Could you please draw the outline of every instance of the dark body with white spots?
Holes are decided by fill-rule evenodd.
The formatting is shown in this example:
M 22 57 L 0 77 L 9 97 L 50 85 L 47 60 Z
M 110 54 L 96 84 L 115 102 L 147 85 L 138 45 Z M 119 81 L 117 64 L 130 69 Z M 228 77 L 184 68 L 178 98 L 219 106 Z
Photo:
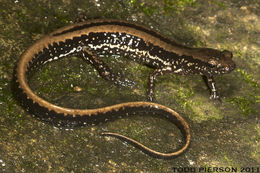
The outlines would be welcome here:
M 27 82 L 27 77 L 30 72 L 48 62 L 62 58 L 71 55 L 76 55 L 81 57 L 94 66 L 102 77 L 113 82 L 118 85 L 128 86 L 132 86 L 133 82 L 123 78 L 116 73 L 113 73 L 107 65 L 103 62 L 102 57 L 105 55 L 118 55 L 128 57 L 135 61 L 152 67 L 155 70 L 149 75 L 148 86 L 148 101 L 154 101 L 154 84 L 155 78 L 166 73 L 172 73 L 184 75 L 191 74 L 198 74 L 206 76 L 211 93 L 211 98 L 215 99 L 219 98 L 216 89 L 213 75 L 223 74 L 231 71 L 235 68 L 235 64 L 232 60 L 232 53 L 226 50 L 220 51 L 208 48 L 189 48 L 176 43 L 166 38 L 155 32 L 136 24 L 115 20 L 95 20 L 93 21 L 85 22 L 62 28 L 44 37 L 29 48 L 23 55 L 17 66 L 17 82 L 19 87 L 26 98 L 26 100 L 31 106 L 41 110 L 39 113 L 49 118 L 63 118 L 74 121 L 83 122 L 85 117 L 89 122 L 91 118 L 96 119 L 96 117 L 114 114 L 119 114 L 138 111 L 158 111 L 168 115 L 177 121 L 178 126 L 184 134 L 186 143 L 184 147 L 178 151 L 166 154 L 156 152 L 129 138 L 115 134 L 105 134 L 115 136 L 131 142 L 158 157 L 170 157 L 178 155 L 184 151 L 188 146 L 190 141 L 190 132 L 187 123 L 175 112 L 166 107 L 156 103 L 146 102 L 133 102 L 120 104 L 91 110 L 85 109 L 85 110 L 65 108 L 54 105 L 37 96 L 30 88 Z

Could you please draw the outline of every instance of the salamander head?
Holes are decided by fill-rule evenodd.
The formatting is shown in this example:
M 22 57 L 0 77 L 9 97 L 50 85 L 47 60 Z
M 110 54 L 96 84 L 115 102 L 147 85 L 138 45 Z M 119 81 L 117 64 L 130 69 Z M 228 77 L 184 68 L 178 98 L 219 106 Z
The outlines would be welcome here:
M 232 59 L 232 52 L 226 50 L 222 51 L 216 50 L 217 49 L 203 48 L 196 48 L 198 49 L 193 49 L 193 58 L 199 61 L 201 65 L 200 70 L 201 68 L 200 72 L 204 74 L 207 73 L 212 75 L 228 73 L 235 69 L 236 66 L 233 60 Z

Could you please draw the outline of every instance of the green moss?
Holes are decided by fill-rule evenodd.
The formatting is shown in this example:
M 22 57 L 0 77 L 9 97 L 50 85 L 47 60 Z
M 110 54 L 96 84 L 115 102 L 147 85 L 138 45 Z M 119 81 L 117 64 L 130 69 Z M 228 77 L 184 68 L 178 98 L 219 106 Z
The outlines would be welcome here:
M 252 75 L 247 72 L 243 69 L 239 68 L 237 68 L 236 71 L 239 72 L 243 79 L 249 84 L 251 85 L 249 86 L 256 88 L 260 88 L 259 82 L 258 84 L 257 81 L 254 79 Z
M 227 10 L 227 7 L 225 3 L 221 1 L 217 0 L 212 1 L 215 3 L 213 4 L 215 4 L 220 8 L 225 10 L 226 8 Z
M 243 115 L 248 116 L 249 114 L 256 113 L 256 111 L 251 107 L 254 105 L 259 102 L 259 98 L 260 98 L 259 96 L 250 95 L 246 97 L 239 96 L 232 98 L 227 99 L 227 101 L 231 103 L 235 106 L 241 111 Z
M 150 16 L 155 13 L 155 12 L 159 10 L 160 9 L 156 8 L 156 6 L 146 4 L 146 3 L 138 1 L 139 0 L 133 0 L 135 1 L 131 1 L 131 3 L 133 6 L 137 6 L 142 12 L 148 16 Z
M 190 102 L 191 104 L 191 98 L 194 94 L 193 90 L 188 88 L 179 88 L 178 93 L 177 91 L 177 96 L 179 104 L 183 106 L 182 107 L 185 109 L 187 109 L 191 108 Z
M 22 121 L 22 115 L 21 113 L 17 113 L 17 108 L 15 99 L 14 99 L 10 89 L 10 85 L 6 80 L 2 79 L 1 81 L 0 79 L 0 99 L 1 111 L 1 115 L 4 115 L 4 117 L 1 116 L 0 120 L 0 122 L 2 122 L 1 120 L 2 118 L 6 117 L 7 122 L 12 124 L 18 121 Z
M 233 160 L 227 157 L 229 156 L 225 155 L 224 154 L 224 158 L 227 163 L 228 161 L 228 165 L 231 165 L 232 161 Z
M 154 15 L 155 14 L 159 12 L 163 12 L 165 14 L 163 15 L 168 15 L 171 13 L 176 13 L 184 11 L 185 7 L 190 6 L 195 4 L 196 0 L 166 0 L 159 2 L 158 0 L 156 3 L 153 1 L 141 2 L 143 1 L 137 0 L 131 0 L 130 3 L 131 5 L 139 8 L 142 12 L 148 16 Z
M 244 96 L 235 96 L 237 97 L 227 99 L 227 101 L 231 103 L 237 107 L 241 111 L 243 115 L 247 116 L 251 114 L 253 114 L 257 112 L 254 108 L 255 105 L 260 102 L 259 87 L 259 83 L 252 77 L 254 76 L 250 74 L 243 69 L 237 67 L 236 72 L 238 72 L 242 78 L 252 89 L 249 88 L 247 92 L 251 92 L 249 93 L 248 93 Z
M 196 0 L 164 0 L 164 10 L 166 15 L 173 12 L 180 12 L 184 10 L 186 8 L 184 7 L 190 6 L 195 4 Z

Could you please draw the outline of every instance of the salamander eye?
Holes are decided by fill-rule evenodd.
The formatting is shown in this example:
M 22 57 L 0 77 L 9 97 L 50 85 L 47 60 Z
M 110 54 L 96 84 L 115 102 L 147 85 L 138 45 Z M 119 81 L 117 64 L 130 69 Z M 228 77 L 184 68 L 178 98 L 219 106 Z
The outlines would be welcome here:
M 212 59 L 208 61 L 209 67 L 212 68 L 216 67 L 217 63 L 217 61 L 213 59 Z

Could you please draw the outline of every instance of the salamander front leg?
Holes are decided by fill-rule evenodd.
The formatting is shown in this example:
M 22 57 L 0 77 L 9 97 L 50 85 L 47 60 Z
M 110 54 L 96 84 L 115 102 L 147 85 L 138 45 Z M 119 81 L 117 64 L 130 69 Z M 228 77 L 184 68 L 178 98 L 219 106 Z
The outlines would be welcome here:
M 84 47 L 81 52 L 78 53 L 79 55 L 80 56 L 90 64 L 94 66 L 97 71 L 99 72 L 100 76 L 107 80 L 113 81 L 115 83 L 113 84 L 124 86 L 131 87 L 136 84 L 135 83 L 127 79 L 123 78 L 120 74 L 116 74 L 111 71 L 111 70 L 96 54 L 89 50 L 85 47 Z
M 213 76 L 205 76 L 205 79 L 207 83 L 210 90 L 210 99 L 212 99 L 217 100 L 215 99 L 220 99 L 220 98 L 219 96 L 216 88 L 216 84 L 214 80 Z

